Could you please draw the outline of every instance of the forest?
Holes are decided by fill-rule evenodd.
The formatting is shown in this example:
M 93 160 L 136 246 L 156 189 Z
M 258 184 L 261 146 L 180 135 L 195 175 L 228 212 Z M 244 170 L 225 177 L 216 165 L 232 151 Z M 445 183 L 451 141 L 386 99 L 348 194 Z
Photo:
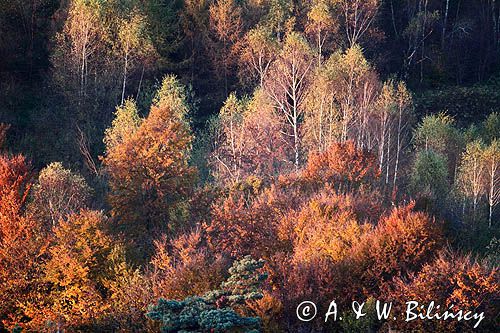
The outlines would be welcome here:
M 200 333 L 439 332 L 498 332 L 500 318 L 500 2 L 494 0 L 4 0 L 0 2 L 0 332 L 196 332 Z M 474 320 L 405 320 L 403 315 L 408 301 L 485 314 L 477 328 Z M 309 322 L 300 319 L 298 305 L 309 300 L 318 306 L 318 316 Z M 394 320 L 375 317 L 376 301 L 393 302 Z M 352 302 L 365 302 L 366 315 L 359 319 L 350 311 Z M 324 320 L 332 300 L 338 305 L 340 320 Z

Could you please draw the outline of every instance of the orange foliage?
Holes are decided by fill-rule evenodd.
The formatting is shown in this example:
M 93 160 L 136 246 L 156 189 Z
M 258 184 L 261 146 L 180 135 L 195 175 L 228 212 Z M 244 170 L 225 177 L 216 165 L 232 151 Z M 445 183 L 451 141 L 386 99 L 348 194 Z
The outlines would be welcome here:
M 296 216 L 292 236 L 294 238 L 294 253 L 296 260 L 303 262 L 311 261 L 316 258 L 325 257 L 335 262 L 344 258 L 351 249 L 370 228 L 366 225 L 361 225 L 357 220 L 353 208 L 348 206 L 346 197 L 331 195 L 333 196 L 320 196 L 309 201 Z
M 434 300 L 435 306 L 440 305 L 441 314 L 453 304 L 453 312 L 461 309 L 478 313 L 484 311 L 485 320 L 481 322 L 477 328 L 473 329 L 476 320 L 458 322 L 454 320 L 415 320 L 408 323 L 396 321 L 394 326 L 417 331 L 434 332 L 471 332 L 475 331 L 488 332 L 496 331 L 493 318 L 498 315 L 498 303 L 500 292 L 499 282 L 500 278 L 498 267 L 493 267 L 486 263 L 475 261 L 469 256 L 464 256 L 446 251 L 433 261 L 425 265 L 420 272 L 411 275 L 409 279 L 396 279 L 392 289 L 387 296 L 396 301 L 401 308 L 394 311 L 406 310 L 405 302 L 412 300 L 426 305 Z
M 189 152 L 191 148 L 192 137 L 189 125 L 184 118 L 187 110 L 184 100 L 184 92 L 174 77 L 166 77 L 148 116 L 141 124 L 138 129 L 122 142 L 111 147 L 107 152 L 104 162 L 108 175 L 111 191 L 109 198 L 112 208 L 112 215 L 121 225 L 128 226 L 127 234 L 142 251 L 142 255 L 149 252 L 151 244 L 149 235 L 153 231 L 159 231 L 170 233 L 176 226 L 178 211 L 183 209 L 182 203 L 191 193 L 197 170 L 188 165 Z
M 152 269 L 149 273 L 149 277 L 152 283 L 152 291 L 155 299 L 162 297 L 168 299 L 181 299 L 193 295 L 200 295 L 212 289 L 217 288 L 224 279 L 228 264 L 222 257 L 211 253 L 207 248 L 204 240 L 199 230 L 195 230 L 168 243 L 165 237 L 155 242 L 155 246 L 156 250 L 151 262 Z
M 0 319 L 8 326 L 12 326 L 12 322 L 18 321 L 20 315 L 19 304 L 29 297 L 29 293 L 40 270 L 39 265 L 45 250 L 45 237 L 39 225 L 30 217 L 24 214 L 26 200 L 31 184 L 30 164 L 20 155 L 10 157 L 0 154 L 0 280 Z
M 275 192 L 268 190 L 263 193 L 254 200 L 249 202 L 245 200 L 245 197 L 240 193 L 234 193 L 214 204 L 212 211 L 211 221 L 205 224 L 205 228 L 209 244 L 215 251 L 225 253 L 237 258 L 249 254 L 253 256 L 264 258 L 277 251 L 282 245 L 278 239 L 277 229 L 281 211 L 279 206 L 280 202 L 275 196 Z
M 341 190 L 346 192 L 362 185 L 371 183 L 378 178 L 380 173 L 376 164 L 376 160 L 374 155 L 363 150 L 357 148 L 351 140 L 345 143 L 336 143 L 331 145 L 325 152 L 313 153 L 309 158 L 305 169 L 303 172 L 303 177 L 308 180 L 317 182 L 322 184 L 329 183 Z
M 413 211 L 414 203 L 394 209 L 390 215 L 382 218 L 375 230 L 366 236 L 354 250 L 355 252 L 351 262 L 355 275 L 359 276 L 361 284 L 357 287 L 362 287 L 368 295 L 376 296 L 379 289 L 383 284 L 395 277 L 403 277 L 412 272 L 416 271 L 432 258 L 435 252 L 443 246 L 443 237 L 441 225 L 424 213 Z
M 65 220 L 61 221 L 53 230 L 53 239 L 50 246 L 48 258 L 43 266 L 43 275 L 40 280 L 44 288 L 39 288 L 23 306 L 27 316 L 31 318 L 29 326 L 35 330 L 61 329 L 67 327 L 77 327 L 90 329 L 93 325 L 97 325 L 103 316 L 109 305 L 104 300 L 102 291 L 107 265 L 107 259 L 110 252 L 112 243 L 110 239 L 102 230 L 106 218 L 99 212 L 87 210 L 83 210 L 78 214 L 72 214 Z

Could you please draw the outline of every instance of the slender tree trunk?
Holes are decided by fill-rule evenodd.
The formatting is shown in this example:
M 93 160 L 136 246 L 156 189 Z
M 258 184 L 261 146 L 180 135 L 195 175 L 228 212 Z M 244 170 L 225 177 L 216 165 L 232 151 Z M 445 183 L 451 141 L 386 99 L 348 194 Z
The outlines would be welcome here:
M 143 63 L 142 70 L 140 80 L 138 86 L 136 97 L 136 102 L 139 98 L 140 92 L 142 83 L 145 70 L 145 66 Z
M 123 80 L 122 90 L 121 99 L 121 105 L 123 105 L 125 97 L 126 82 L 127 78 L 128 62 L 128 52 L 125 53 L 124 61 Z
M 442 49 L 444 49 L 444 45 L 446 32 L 448 18 L 449 8 L 449 0 L 446 0 L 446 4 L 445 9 L 443 26 L 442 31 L 441 41 L 441 45 Z
M 390 152 L 391 136 L 391 132 L 389 129 L 388 133 L 387 152 L 386 156 L 387 160 L 386 165 L 386 179 L 385 181 L 386 185 L 389 184 L 389 178 L 390 160 Z
M 493 206 L 491 200 L 489 203 L 489 220 L 488 227 L 491 228 L 492 224 L 492 218 Z
M 393 191 L 395 191 L 396 187 L 397 178 L 399 163 L 399 159 L 401 147 L 401 143 L 402 119 L 402 110 L 400 106 L 399 110 L 398 123 L 397 138 L 396 157 L 394 170 L 393 187 Z
M 396 37 L 398 37 L 398 32 L 396 26 L 395 19 L 394 8 L 393 1 L 391 0 L 390 4 L 391 8 L 391 12 L 392 24 L 394 32 Z
M 322 48 L 321 33 L 321 29 L 318 29 L 318 68 L 322 67 L 321 66 L 322 54 Z
M 294 81 L 293 98 L 293 121 L 292 119 L 293 127 L 294 144 L 295 158 L 295 170 L 298 171 L 299 165 L 299 149 L 298 126 L 298 117 L 296 89 L 296 85 Z M 294 80 L 295 82 L 295 77 Z

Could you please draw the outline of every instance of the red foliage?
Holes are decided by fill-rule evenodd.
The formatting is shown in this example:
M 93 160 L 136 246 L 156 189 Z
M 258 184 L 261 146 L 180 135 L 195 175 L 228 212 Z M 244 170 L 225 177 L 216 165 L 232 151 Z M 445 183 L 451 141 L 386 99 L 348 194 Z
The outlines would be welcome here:
M 24 157 L 19 155 L 10 157 L 5 155 L 0 155 L 0 280 L 0 318 L 8 327 L 12 321 L 17 322 L 19 313 L 19 303 L 27 299 L 39 273 L 40 260 L 45 250 L 45 238 L 39 225 L 30 217 L 24 215 L 25 205 L 31 184 L 31 167 Z
M 193 295 L 200 295 L 214 288 L 218 287 L 224 279 L 228 266 L 227 261 L 222 256 L 214 254 L 207 248 L 205 240 L 200 230 L 195 230 L 187 234 L 182 235 L 170 242 L 164 237 L 159 240 L 155 241 L 155 254 L 151 261 L 152 270 L 148 273 L 148 277 L 152 284 L 152 291 L 155 300 L 160 297 L 170 299 L 181 299 Z
M 280 248 L 280 244 L 278 240 L 277 232 L 280 210 L 275 205 L 274 198 L 274 192 L 271 190 L 262 194 L 257 198 L 249 203 L 245 199 L 241 193 L 234 193 L 214 204 L 212 211 L 211 221 L 205 224 L 208 242 L 214 251 L 228 254 L 231 256 L 238 257 L 250 254 L 259 257 L 266 257 Z
M 373 232 L 368 234 L 354 249 L 354 253 L 352 258 L 353 274 L 359 277 L 360 283 L 358 287 L 363 289 L 368 296 L 376 296 L 381 286 L 396 277 L 403 277 L 412 272 L 416 271 L 427 262 L 432 259 L 437 250 L 443 246 L 443 237 L 441 225 L 424 213 L 413 211 L 414 202 L 406 206 L 395 208 L 389 216 L 382 218 Z
M 469 256 L 465 256 L 446 251 L 440 254 L 438 258 L 424 266 L 420 272 L 413 274 L 408 279 L 396 278 L 388 293 L 388 298 L 396 301 L 398 308 L 393 311 L 406 311 L 405 303 L 410 300 L 428 305 L 431 301 L 435 301 L 435 306 L 440 305 L 440 313 L 444 312 L 453 304 L 452 312 L 456 312 L 460 309 L 479 313 L 484 311 L 485 320 L 475 329 L 472 329 L 477 320 L 466 321 L 448 320 L 415 320 L 411 322 L 396 321 L 395 327 L 425 332 L 471 332 L 475 331 L 488 332 L 495 332 L 498 328 L 492 319 L 498 316 L 498 306 L 500 291 L 499 281 L 500 277 L 498 267 L 493 267 L 487 263 L 475 261 Z
M 331 145 L 328 150 L 318 153 L 314 153 L 309 157 L 308 162 L 302 176 L 307 180 L 323 184 L 328 183 L 345 192 L 357 188 L 362 185 L 368 185 L 378 178 L 380 173 L 376 164 L 375 155 L 357 148 L 351 140 L 345 143 L 336 143 Z

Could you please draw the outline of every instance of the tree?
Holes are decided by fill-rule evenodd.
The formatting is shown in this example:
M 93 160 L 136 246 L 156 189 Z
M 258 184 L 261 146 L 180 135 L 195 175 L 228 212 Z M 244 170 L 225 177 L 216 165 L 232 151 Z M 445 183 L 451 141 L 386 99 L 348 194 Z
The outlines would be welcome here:
M 247 145 L 249 140 L 247 136 L 246 127 L 244 121 L 245 114 L 248 102 L 244 100 L 238 100 L 233 92 L 227 99 L 221 109 L 217 118 L 211 125 L 213 129 L 213 142 L 214 148 L 211 156 L 211 160 L 210 164 L 214 165 L 212 174 L 219 180 L 229 183 L 239 182 L 242 176 L 246 176 L 245 171 L 249 169 L 246 165 L 249 161 L 247 160 L 249 153 Z
M 32 298 L 31 291 L 37 288 L 36 280 L 41 272 L 40 266 L 45 255 L 47 239 L 44 230 L 36 220 L 29 216 L 25 215 L 27 198 L 32 185 L 31 165 L 23 156 L 19 155 L 14 156 L 0 155 L 0 284 L 0 318 L 3 328 L 12 328 L 18 324 L 23 324 L 26 318 L 21 304 Z
M 272 101 L 266 93 L 260 89 L 257 89 L 248 104 L 244 119 L 244 125 L 246 133 L 247 146 L 250 153 L 248 157 L 250 169 L 248 173 L 266 179 L 271 179 L 275 178 L 280 174 L 290 171 L 293 166 L 289 159 L 290 149 L 286 144 L 287 140 L 282 134 L 286 126 L 276 112 Z
M 438 257 L 425 265 L 420 272 L 411 274 L 408 278 L 396 278 L 388 294 L 389 298 L 395 300 L 396 307 L 393 311 L 403 310 L 402 308 L 408 300 L 416 301 L 420 304 L 428 304 L 432 301 L 442 309 L 448 309 L 453 303 L 453 309 L 462 309 L 479 313 L 484 312 L 484 319 L 476 329 L 484 331 L 495 331 L 496 327 L 495 318 L 495 299 L 498 292 L 497 282 L 499 278 L 498 269 L 492 267 L 483 261 L 475 260 L 469 255 L 461 255 L 448 251 L 438 253 Z M 395 321 L 395 327 L 420 331 L 473 331 L 473 327 L 477 321 L 437 320 L 416 320 L 411 322 Z
M 364 34 L 369 30 L 377 13 L 379 6 L 379 0 L 370 0 L 366 1 L 362 0 L 334 0 L 334 3 L 338 3 L 343 15 L 344 21 L 344 27 L 346 35 L 350 48 L 359 43 Z
M 67 219 L 60 221 L 53 229 L 53 236 L 48 252 L 48 257 L 43 266 L 43 275 L 39 278 L 43 286 L 34 297 L 26 301 L 23 305 L 26 315 L 31 319 L 29 325 L 32 329 L 39 330 L 53 329 L 57 330 L 73 328 L 90 329 L 101 319 L 108 306 L 104 299 L 102 291 L 108 265 L 107 258 L 112 246 L 112 241 L 103 231 L 106 220 L 102 212 L 83 210 L 76 214 L 70 214 Z
M 286 34 L 292 30 L 295 23 L 295 19 L 294 15 L 295 5 L 294 1 L 288 0 L 270 0 L 268 6 L 269 7 L 266 15 L 263 17 L 261 22 L 269 28 L 275 35 L 277 41 L 281 43 L 284 36 L 286 39 Z
M 472 204 L 473 214 L 472 219 L 475 221 L 477 217 L 477 210 L 481 197 L 486 194 L 485 191 L 485 181 L 484 146 L 482 141 L 477 140 L 467 144 L 465 152 L 463 153 L 459 170 L 459 178 L 458 185 L 466 199 L 472 199 Z
M 440 113 L 436 115 L 425 116 L 414 132 L 414 143 L 417 150 L 432 150 L 442 156 L 446 157 L 446 162 L 448 166 L 448 174 L 455 180 L 458 168 L 458 162 L 463 145 L 461 136 L 455 126 L 455 122 L 453 118 L 443 113 Z
M 302 174 L 305 179 L 311 181 L 316 184 L 330 184 L 342 192 L 346 193 L 355 189 L 359 189 L 362 185 L 369 185 L 379 177 L 379 171 L 376 165 L 375 155 L 356 147 L 352 141 L 344 143 L 338 143 L 331 145 L 329 149 L 324 152 L 318 153 L 314 153 L 309 157 L 308 162 Z
M 159 299 L 158 304 L 150 307 L 149 311 L 146 315 L 151 319 L 162 323 L 162 332 L 197 332 L 201 330 L 225 331 L 240 330 L 247 332 L 258 332 L 260 325 L 260 319 L 252 317 L 242 317 L 234 311 L 236 307 L 248 301 L 263 298 L 260 288 L 261 283 L 266 279 L 267 275 L 259 273 L 265 263 L 261 260 L 257 261 L 248 256 L 235 262 L 229 270 L 230 276 L 226 281 L 221 284 L 220 289 L 211 291 L 200 297 L 188 297 L 181 301 Z
M 155 251 L 150 263 L 150 268 L 146 276 L 153 299 L 163 298 L 174 299 L 182 299 L 192 295 L 200 295 L 216 288 L 223 282 L 228 265 L 227 260 L 210 249 L 207 244 L 207 238 L 201 228 L 197 228 L 168 241 L 165 236 L 154 241 Z
M 84 178 L 70 170 L 64 168 L 60 162 L 55 162 L 50 164 L 41 171 L 37 181 L 32 190 L 31 201 L 28 208 L 29 212 L 47 227 L 50 228 L 72 213 L 76 213 L 81 209 L 86 208 L 89 202 L 91 191 Z
M 99 51 L 102 50 L 104 33 L 99 16 L 100 5 L 94 1 L 89 2 L 81 0 L 70 1 L 68 12 L 68 17 L 65 22 L 62 32 L 56 36 L 57 44 L 51 59 L 55 69 L 55 79 L 62 87 L 70 85 L 69 89 L 67 88 L 69 95 L 74 94 L 78 96 L 76 102 L 80 105 L 83 101 L 88 91 L 87 87 L 92 81 L 88 77 L 97 75 L 94 66 L 99 56 Z
M 423 82 L 424 72 L 424 65 L 427 59 L 426 52 L 426 42 L 432 34 L 435 26 L 440 16 L 439 11 L 430 11 L 428 7 L 430 1 L 426 0 L 420 0 L 409 6 L 408 11 L 410 13 L 409 22 L 402 35 L 407 39 L 408 47 L 405 53 L 404 64 L 404 68 L 407 72 L 415 64 L 420 64 L 420 82 Z
M 187 118 L 188 109 L 184 89 L 174 76 L 166 76 L 153 101 L 149 115 L 132 134 L 120 143 L 108 150 L 103 160 L 109 180 L 110 189 L 109 198 L 113 218 L 129 232 L 134 235 L 135 241 L 142 239 L 137 245 L 144 250 L 151 244 L 148 234 L 153 230 L 169 232 L 173 231 L 178 214 L 182 213 L 182 202 L 192 190 L 196 172 L 188 163 L 192 140 L 192 136 Z
M 274 252 L 280 247 L 280 243 L 276 241 L 277 235 L 277 228 L 279 220 L 279 208 L 275 203 L 276 199 L 272 191 L 264 193 L 250 202 L 246 202 L 244 194 L 237 190 L 226 198 L 221 198 L 213 205 L 209 221 L 204 224 L 204 229 L 206 232 L 208 245 L 216 252 L 238 258 L 245 255 L 260 256 L 266 258 Z
M 417 153 L 413 167 L 411 177 L 411 183 L 415 193 L 425 194 L 429 195 L 432 201 L 438 203 L 445 199 L 449 190 L 448 175 L 448 171 L 445 158 L 441 155 L 432 151 L 423 151 Z
M 310 87 L 305 100 L 304 125 L 304 144 L 308 149 L 310 154 L 314 151 L 322 152 L 328 149 L 330 145 L 340 140 L 341 132 L 341 116 L 339 106 L 336 102 L 335 95 L 333 89 L 334 84 L 328 75 L 325 66 L 316 70 L 312 79 L 312 83 Z
M 313 261 L 318 258 L 327 258 L 333 262 L 337 262 L 343 259 L 355 244 L 359 242 L 361 238 L 369 229 L 368 225 L 363 225 L 359 223 L 353 208 L 346 202 L 350 199 L 348 196 L 336 195 L 324 196 L 326 195 L 319 195 L 308 202 L 299 212 L 293 229 L 294 233 L 294 259 L 303 262 Z
M 323 49 L 326 41 L 330 34 L 336 33 L 339 28 L 337 23 L 333 17 L 327 1 L 319 0 L 313 2 L 309 11 L 307 14 L 307 21 L 305 30 L 315 41 L 314 45 L 315 45 L 317 52 L 317 66 L 320 67 L 322 63 Z
M 150 303 L 154 301 L 152 289 L 152 279 L 142 270 L 133 266 L 127 262 L 125 249 L 120 245 L 115 245 L 112 249 L 108 257 L 109 265 L 109 276 L 104 279 L 103 284 L 107 292 L 107 298 L 105 301 L 109 306 L 106 312 L 106 322 L 116 330 L 136 330 L 138 331 L 146 329 L 147 325 L 144 313 Z
M 288 130 L 285 131 L 284 135 L 291 138 L 294 155 L 293 160 L 297 171 L 301 160 L 301 133 L 300 128 L 304 111 L 303 104 L 309 84 L 309 75 L 312 63 L 312 53 L 309 46 L 302 36 L 297 33 L 293 32 L 287 35 L 282 49 L 278 58 L 273 64 L 270 70 L 270 74 L 264 84 L 264 89 L 269 95 L 274 102 L 278 113 L 283 117 L 283 121 L 287 124 Z
M 138 114 L 137 106 L 134 100 L 128 99 L 123 104 L 117 107 L 114 116 L 111 127 L 107 128 L 105 131 L 103 141 L 106 147 L 106 151 L 112 151 L 117 146 L 130 139 L 133 134 L 137 131 L 142 121 Z
M 443 232 L 440 224 L 423 212 L 414 212 L 414 202 L 407 205 L 393 209 L 388 216 L 382 216 L 374 231 L 366 235 L 353 250 L 353 262 L 349 261 L 347 263 L 353 266 L 352 277 L 355 282 L 358 274 L 362 282 L 357 288 L 362 288 L 368 296 L 376 297 L 387 282 L 397 277 L 403 277 L 412 272 L 417 271 L 433 257 L 436 250 L 443 247 Z
M 402 154 L 409 144 L 409 127 L 412 117 L 412 100 L 411 96 L 403 82 L 397 82 L 392 79 L 390 79 L 384 83 L 378 96 L 373 118 L 375 125 L 373 129 L 375 138 L 377 142 L 379 165 L 381 172 L 385 173 L 384 182 L 386 186 L 389 186 L 392 176 L 392 187 L 393 193 L 396 189 L 396 183 Z
M 500 133 L 500 114 L 499 114 L 495 112 L 490 114 L 489 114 L 485 121 L 482 124 L 482 137 L 484 141 L 488 144 L 492 142 L 496 139 L 500 139 L 500 135 L 497 133 Z
M 234 94 L 230 95 L 221 109 L 217 118 L 212 119 L 210 123 L 212 150 L 209 157 L 209 164 L 211 168 L 211 173 L 219 183 L 234 184 L 244 180 L 248 177 L 255 176 L 267 179 L 274 178 L 281 172 L 286 170 L 289 166 L 287 162 L 287 151 L 281 133 L 282 125 L 274 110 L 273 106 L 268 97 L 261 90 L 257 90 L 251 99 L 246 98 L 238 99 Z
M 235 47 L 240 38 L 242 27 L 241 14 L 241 10 L 238 4 L 233 0 L 217 0 L 211 4 L 209 9 L 210 17 L 210 31 L 213 36 L 212 43 L 210 49 L 214 58 L 214 63 L 217 70 L 215 75 L 222 76 L 224 83 L 224 96 L 228 96 L 228 77 L 236 56 Z
M 250 75 L 257 78 L 260 86 L 262 87 L 269 70 L 270 65 L 275 59 L 278 53 L 278 43 L 273 37 L 272 31 L 264 26 L 260 25 L 247 32 L 244 39 L 240 60 L 240 77 L 245 77 L 249 71 Z
M 396 154 L 394 170 L 393 187 L 394 192 L 396 189 L 397 180 L 400 164 L 401 156 L 403 152 L 408 145 L 410 140 L 409 129 L 412 119 L 412 97 L 406 86 L 403 82 L 399 82 L 397 86 L 396 99 L 397 120 L 396 141 Z
M 125 94 L 128 75 L 135 69 L 140 62 L 145 62 L 148 57 L 154 56 L 155 52 L 151 39 L 148 34 L 146 17 L 140 14 L 137 10 L 134 10 L 119 22 L 118 27 L 118 50 L 123 62 L 123 76 L 121 98 L 121 104 L 123 104 L 125 100 Z
M 329 79 L 333 84 L 332 89 L 335 101 L 341 113 L 341 134 L 340 139 L 342 143 L 348 140 L 356 140 L 359 146 L 363 148 L 371 149 L 372 145 L 369 141 L 363 138 L 366 134 L 369 121 L 369 109 L 374 100 L 377 82 L 375 73 L 372 70 L 370 65 L 364 57 L 361 49 L 357 44 L 342 53 L 338 52 L 333 54 L 325 63 L 325 67 Z
M 500 141 L 494 139 L 489 146 L 486 147 L 484 152 L 485 174 L 485 190 L 489 207 L 489 226 L 491 229 L 492 223 L 493 211 L 496 206 L 500 201 Z

